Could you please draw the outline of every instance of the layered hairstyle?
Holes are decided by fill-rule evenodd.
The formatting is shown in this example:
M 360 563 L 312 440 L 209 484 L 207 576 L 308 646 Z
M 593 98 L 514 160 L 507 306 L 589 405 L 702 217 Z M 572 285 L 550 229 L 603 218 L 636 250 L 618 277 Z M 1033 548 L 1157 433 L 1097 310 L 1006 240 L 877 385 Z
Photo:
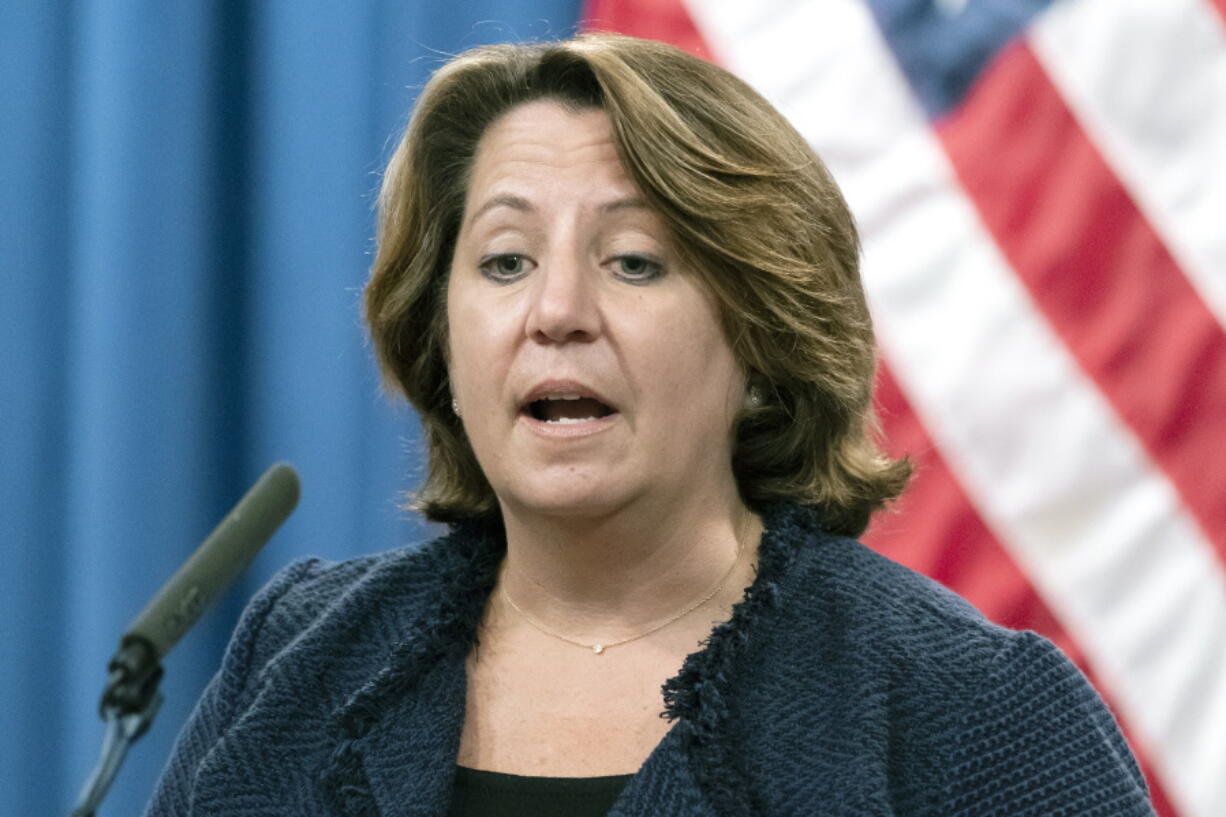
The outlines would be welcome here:
M 862 533 L 872 513 L 902 491 L 911 469 L 905 460 L 891 460 L 878 449 L 871 395 L 876 363 L 873 331 L 858 273 L 858 234 L 843 197 L 822 162 L 792 126 L 761 96 L 725 70 L 665 44 L 617 35 L 591 34 L 560 42 L 476 47 L 439 68 L 423 89 L 404 136 L 386 170 L 380 194 L 377 250 L 365 296 L 365 313 L 386 384 L 402 392 L 419 412 L 428 449 L 428 472 L 411 505 L 432 520 L 451 522 L 498 515 L 496 498 L 452 409 L 448 377 L 446 282 L 464 210 L 469 176 L 481 136 L 498 117 L 527 102 L 550 99 L 575 110 L 598 108 L 608 113 L 620 162 L 664 223 L 678 258 L 713 294 L 730 347 L 746 370 L 754 398 L 735 419 L 732 469 L 744 502 L 758 508 L 777 499 L 818 506 L 828 530 L 849 535 Z

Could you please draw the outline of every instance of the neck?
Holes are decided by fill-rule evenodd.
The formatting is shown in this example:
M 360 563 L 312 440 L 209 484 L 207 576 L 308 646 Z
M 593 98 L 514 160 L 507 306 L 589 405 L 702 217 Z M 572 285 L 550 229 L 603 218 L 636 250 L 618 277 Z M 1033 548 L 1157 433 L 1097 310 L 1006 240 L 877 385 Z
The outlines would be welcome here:
M 716 501 L 660 502 L 651 507 L 633 506 L 600 516 L 579 518 L 534 514 L 503 507 L 507 538 L 507 556 L 499 581 L 501 590 L 536 620 L 578 639 L 589 635 L 592 641 L 628 635 L 678 612 L 713 591 L 725 577 L 727 581 L 710 603 L 728 606 L 728 598 L 738 598 L 752 573 L 761 521 L 745 506 L 734 491 Z

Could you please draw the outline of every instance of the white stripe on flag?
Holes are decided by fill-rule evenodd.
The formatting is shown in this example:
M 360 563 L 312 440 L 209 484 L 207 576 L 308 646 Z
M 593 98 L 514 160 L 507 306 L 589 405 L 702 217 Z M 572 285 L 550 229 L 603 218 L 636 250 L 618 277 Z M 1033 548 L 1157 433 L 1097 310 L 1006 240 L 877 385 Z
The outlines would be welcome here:
M 1226 682 L 1226 574 L 1220 561 L 1173 491 L 1040 315 L 979 220 L 865 6 L 853 0 L 807 3 L 691 2 L 688 8 L 717 56 L 774 102 L 815 146 L 842 186 L 865 233 L 865 277 L 884 351 L 920 417 L 978 508 L 1083 649 L 1148 752 L 1183 817 L 1219 817 L 1226 812 Z
M 1054 5 L 1036 20 L 1028 36 L 1033 50 L 1079 122 L 1153 226 L 1219 322 L 1226 327 L 1226 35 L 1219 12 L 1202 0 L 1072 0 Z

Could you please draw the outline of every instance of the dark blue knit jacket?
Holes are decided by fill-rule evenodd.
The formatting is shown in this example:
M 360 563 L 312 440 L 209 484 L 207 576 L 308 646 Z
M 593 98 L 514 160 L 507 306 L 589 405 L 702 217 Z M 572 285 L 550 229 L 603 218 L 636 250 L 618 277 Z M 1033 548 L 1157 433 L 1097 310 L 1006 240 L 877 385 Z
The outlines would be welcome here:
M 1142 777 L 1109 712 L 1075 667 L 1041 637 L 994 627 L 958 597 L 852 541 L 823 534 L 812 511 L 784 504 L 767 511 L 756 579 L 731 617 L 665 686 L 665 714 L 674 724 L 624 790 L 612 815 L 904 815 L 908 817 L 1152 815 Z M 248 606 L 216 676 L 181 735 L 149 809 L 157 817 L 276 815 L 444 815 L 464 719 L 465 659 L 504 550 L 499 531 L 462 526 L 425 546 L 334 564 L 309 559 L 284 569 Z

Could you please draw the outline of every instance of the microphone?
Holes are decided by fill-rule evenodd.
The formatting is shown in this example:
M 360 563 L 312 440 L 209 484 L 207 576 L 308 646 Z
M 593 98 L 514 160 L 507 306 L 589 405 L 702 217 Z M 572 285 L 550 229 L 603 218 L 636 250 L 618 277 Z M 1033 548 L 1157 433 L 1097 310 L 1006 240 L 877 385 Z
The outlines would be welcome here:
M 289 464 L 279 463 L 269 468 L 141 611 L 120 639 L 120 647 L 108 664 L 108 679 L 99 708 L 107 727 L 101 758 L 81 793 L 71 817 L 91 817 L 112 782 L 131 743 L 146 732 L 163 700 L 158 688 L 163 672 L 161 661 L 217 597 L 243 571 L 296 506 L 301 489 L 297 473 Z
M 172 577 L 164 585 L 131 624 L 121 640 L 121 646 L 132 641 L 143 641 L 154 651 L 158 659 L 164 657 L 217 597 L 246 567 L 296 506 L 300 491 L 299 479 L 293 468 L 281 463 L 270 467 Z

